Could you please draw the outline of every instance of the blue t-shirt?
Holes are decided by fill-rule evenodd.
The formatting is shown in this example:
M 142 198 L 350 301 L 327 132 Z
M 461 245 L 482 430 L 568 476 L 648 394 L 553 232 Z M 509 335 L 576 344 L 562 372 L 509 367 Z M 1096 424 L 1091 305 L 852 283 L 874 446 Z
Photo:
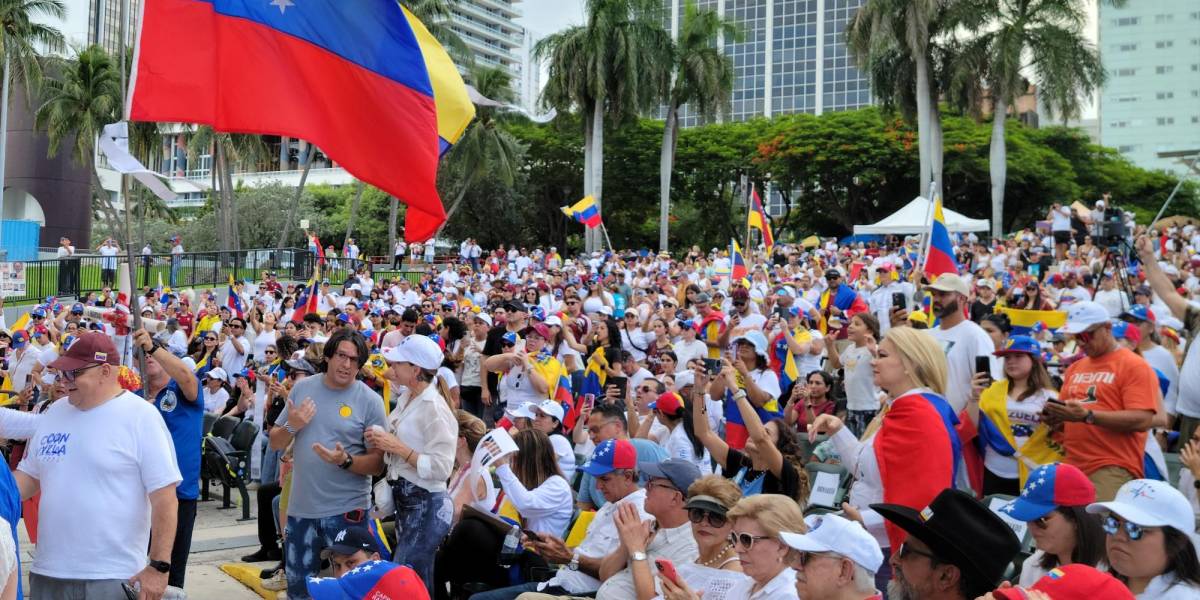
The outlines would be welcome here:
M 17 524 L 22 515 L 22 505 L 19 488 L 12 473 L 5 467 L 0 475 L 0 514 L 10 525 L 16 551 L 18 573 L 21 566 L 20 540 L 17 530 Z M 20 600 L 24 599 L 23 590 L 23 577 L 17 577 L 18 588 L 16 598 Z
M 634 445 L 638 462 L 659 462 L 669 457 L 665 449 L 651 440 L 638 438 L 628 440 Z M 585 473 L 580 482 L 580 488 L 577 501 L 590 503 L 598 509 L 604 506 L 607 502 L 596 486 L 595 478 Z
M 198 498 L 202 448 L 204 405 L 199 400 L 187 401 L 177 381 L 172 380 L 157 396 L 154 404 L 159 410 L 171 435 L 182 480 L 176 488 L 177 498 L 184 500 L 194 500 Z

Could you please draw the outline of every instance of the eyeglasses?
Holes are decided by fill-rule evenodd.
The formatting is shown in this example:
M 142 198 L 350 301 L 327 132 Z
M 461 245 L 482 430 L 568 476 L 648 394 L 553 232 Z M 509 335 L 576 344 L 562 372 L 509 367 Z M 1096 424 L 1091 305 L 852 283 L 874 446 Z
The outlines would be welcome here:
M 799 552 L 795 563 L 802 567 L 806 567 L 813 559 L 822 558 L 826 558 L 841 559 L 842 557 L 838 555 L 830 553 L 808 552 Z
M 577 301 L 567 301 L 565 304 L 569 306 L 572 305 L 576 305 L 580 303 Z
M 357 362 L 357 355 L 351 355 L 338 351 L 333 356 L 333 358 L 336 358 L 350 362 Z
M 641 386 L 643 387 L 639 387 L 637 391 L 640 393 L 653 393 L 654 389 L 648 386 Z
M 931 560 L 936 560 L 936 557 L 932 553 L 916 549 L 905 543 L 900 546 L 899 552 L 897 554 L 898 558 L 903 559 L 907 558 L 912 555 L 916 555 L 925 557 Z
M 720 528 L 725 526 L 728 522 L 727 517 L 701 508 L 690 508 L 688 511 L 688 518 L 694 524 L 699 524 L 706 520 L 709 526 L 715 528 Z
M 763 540 L 775 539 L 770 536 L 755 536 L 751 534 L 738 532 L 735 531 L 730 533 L 729 542 L 735 546 L 735 549 L 743 547 L 747 550 L 751 550 L 756 541 Z
M 1123 528 L 1131 541 L 1138 541 L 1144 536 L 1146 532 L 1154 530 L 1159 528 L 1148 527 L 1144 527 L 1132 522 L 1123 520 L 1111 515 L 1105 517 L 1101 524 L 1103 529 L 1108 536 L 1116 536 L 1119 530 Z
M 74 382 L 80 373 L 103 365 L 100 363 L 72 370 L 65 370 L 61 372 L 63 380 L 67 382 Z
M 672 485 L 655 481 L 651 481 L 646 484 L 646 488 L 657 487 L 669 491 L 682 493 L 677 488 Z

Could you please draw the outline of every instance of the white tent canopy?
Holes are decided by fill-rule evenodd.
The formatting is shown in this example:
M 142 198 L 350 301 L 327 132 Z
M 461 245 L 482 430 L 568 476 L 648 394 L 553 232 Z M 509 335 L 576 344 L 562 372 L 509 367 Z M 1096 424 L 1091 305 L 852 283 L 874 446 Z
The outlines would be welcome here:
M 891 215 L 876 223 L 867 225 L 856 225 L 853 230 L 854 234 L 919 234 L 927 232 L 932 218 L 932 203 L 925 198 L 919 196 Z M 950 209 L 942 207 L 947 227 L 950 232 L 984 232 L 990 230 L 990 222 L 985 219 L 972 219 Z

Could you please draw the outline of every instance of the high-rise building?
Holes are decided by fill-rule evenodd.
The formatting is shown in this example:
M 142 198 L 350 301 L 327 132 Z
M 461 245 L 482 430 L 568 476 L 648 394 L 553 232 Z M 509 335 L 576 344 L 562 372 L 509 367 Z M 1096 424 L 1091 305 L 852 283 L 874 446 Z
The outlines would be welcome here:
M 537 33 L 525 29 L 521 55 L 523 72 L 521 83 L 521 88 L 518 93 L 519 105 L 524 108 L 532 114 L 538 113 L 537 104 L 541 90 L 541 71 L 540 64 L 533 58 L 533 50 L 538 40 Z
M 88 43 L 100 45 L 111 55 L 117 56 L 120 46 L 120 17 L 122 0 L 89 0 L 89 20 Z M 124 0 L 127 4 L 126 48 L 132 47 L 136 38 L 137 20 L 140 13 L 140 0 Z
M 1101 93 L 1099 105 L 1100 140 L 1103 145 L 1115 148 L 1140 167 L 1165 169 L 1183 173 L 1185 168 L 1173 159 L 1161 159 L 1156 155 L 1160 152 L 1200 149 L 1200 3 L 1195 0 L 1157 0 L 1153 2 L 1131 2 L 1120 8 L 1100 2 L 1098 46 L 1109 79 Z
M 868 79 L 854 66 L 845 44 L 844 31 L 848 21 L 866 0 L 696 0 L 697 8 L 704 10 L 713 10 L 738 26 L 741 32 L 741 41 L 727 40 L 722 36 L 716 43 L 733 60 L 734 86 L 731 101 L 731 117 L 736 120 L 801 112 L 817 114 L 866 106 L 872 103 Z M 664 0 L 669 30 L 677 36 L 683 18 L 685 0 Z M 680 121 L 685 127 L 698 124 L 699 118 L 685 107 Z
M 519 92 L 523 79 L 523 69 L 522 52 L 525 41 L 525 30 L 515 22 L 522 14 L 516 6 L 521 0 L 461 0 L 452 5 L 451 29 L 458 34 L 472 52 L 477 65 L 504 69 L 511 75 L 514 88 Z

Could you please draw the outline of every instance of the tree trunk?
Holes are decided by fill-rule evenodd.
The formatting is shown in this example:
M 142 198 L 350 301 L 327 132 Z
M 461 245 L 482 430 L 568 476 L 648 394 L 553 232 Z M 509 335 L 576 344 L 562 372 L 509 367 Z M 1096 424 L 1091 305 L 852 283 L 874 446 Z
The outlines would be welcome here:
M 917 105 L 918 135 L 919 158 L 920 166 L 919 195 L 924 196 L 929 195 L 929 187 L 932 180 L 932 169 L 931 154 L 932 146 L 930 126 L 930 89 L 928 56 L 917 56 L 916 61 L 916 88 L 915 92 Z
M 294 220 L 312 162 L 315 156 L 316 149 L 315 145 L 309 144 L 308 151 L 305 156 L 300 181 L 295 194 L 293 201 L 289 207 L 286 219 L 277 244 L 277 249 L 282 250 L 286 246 L 292 223 Z
M 1002 232 L 1004 195 L 1006 179 L 1006 143 L 1005 136 L 1006 114 L 1006 102 L 1001 98 L 997 98 L 994 102 L 989 161 L 992 207 L 992 223 L 991 232 L 994 239 L 1000 239 Z
M 943 167 L 944 151 L 942 123 L 940 117 L 940 111 L 936 102 L 931 98 L 930 117 L 930 144 L 931 180 L 933 184 L 935 196 L 943 197 Z
M 592 142 L 593 178 L 593 195 L 597 209 L 601 216 L 601 224 L 603 228 L 603 205 L 602 198 L 603 178 L 604 102 L 602 98 L 597 100 L 593 109 Z M 592 229 L 592 246 L 588 252 L 596 252 L 602 245 L 602 235 L 599 229 Z
M 356 187 L 349 213 L 345 236 L 344 240 L 349 240 L 352 236 L 353 229 L 355 224 L 365 186 L 364 182 L 358 181 Z
M 593 195 L 593 171 L 592 154 L 593 150 L 592 143 L 592 121 L 589 119 L 583 119 L 584 131 L 583 165 L 584 183 L 583 190 L 584 196 Z M 589 252 L 592 244 L 592 232 L 590 228 L 585 228 L 584 249 Z
M 394 253 L 397 239 L 398 200 L 394 196 L 389 196 L 388 200 L 389 206 L 388 235 L 388 252 Z
M 214 143 L 212 156 L 213 190 L 213 202 L 217 226 L 218 242 L 218 250 L 223 251 L 228 250 L 228 216 L 225 209 L 225 204 L 221 187 L 223 187 L 223 176 L 221 172 L 225 167 L 223 159 L 224 153 L 218 136 L 214 134 Z
M 664 129 L 660 160 L 660 185 L 659 246 L 660 252 L 668 252 L 670 192 L 675 148 L 675 134 L 677 126 L 678 110 L 673 101 L 668 105 L 664 123 Z
M 447 226 L 451 218 L 460 207 L 469 188 L 469 186 L 464 183 L 460 188 L 456 196 L 449 209 L 446 213 L 446 217 L 443 223 L 438 228 L 433 237 L 434 238 L 438 237 L 443 229 Z
M 235 191 L 232 176 L 233 167 L 229 163 L 229 157 L 228 152 L 224 152 L 221 175 L 223 179 L 222 184 L 222 195 L 223 207 L 227 215 L 227 224 L 229 239 L 229 250 L 240 251 L 240 230 L 236 204 Z

